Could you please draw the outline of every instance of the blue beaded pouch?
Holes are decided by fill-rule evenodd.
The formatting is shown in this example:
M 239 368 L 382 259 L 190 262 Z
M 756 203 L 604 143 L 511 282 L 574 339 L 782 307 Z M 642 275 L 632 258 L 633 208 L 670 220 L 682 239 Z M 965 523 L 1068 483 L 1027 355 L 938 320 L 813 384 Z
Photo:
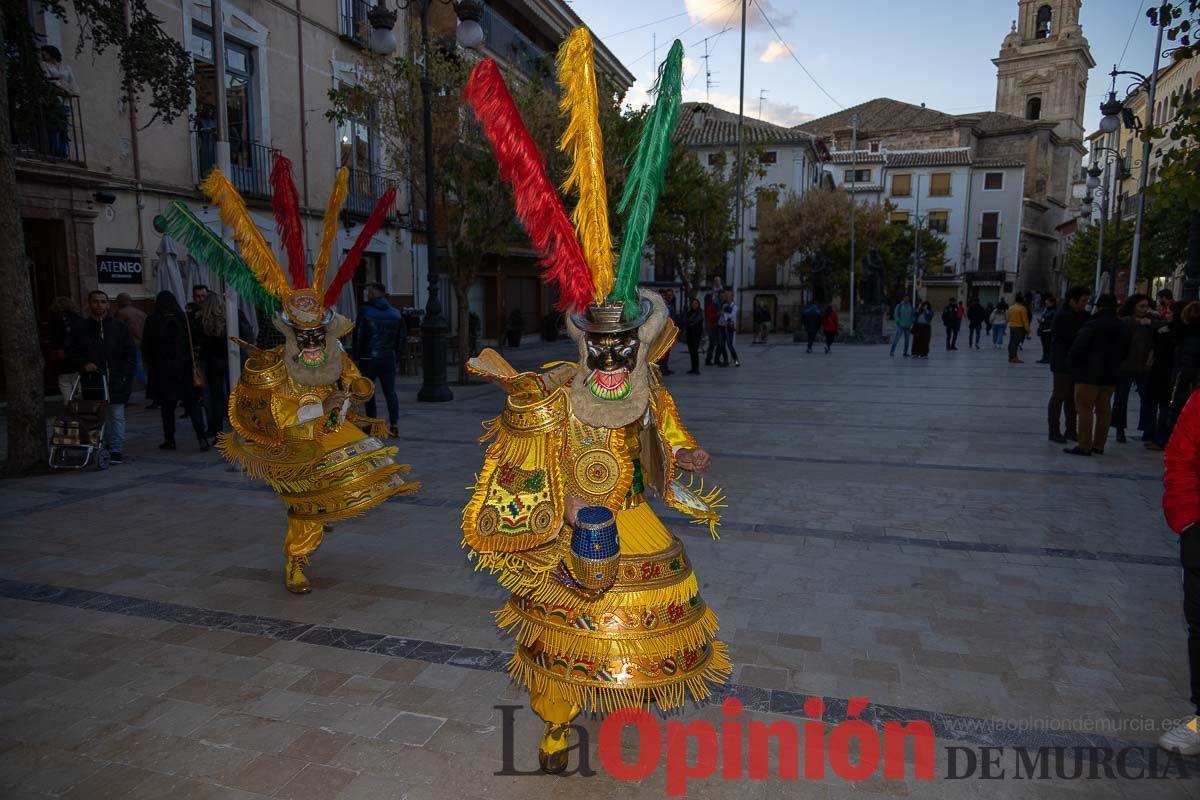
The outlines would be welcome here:
M 619 564 L 620 548 L 615 516 L 611 510 L 602 506 L 586 506 L 579 511 L 571 539 L 570 568 L 571 575 L 581 587 L 594 591 L 602 591 L 608 589 L 616 579 Z

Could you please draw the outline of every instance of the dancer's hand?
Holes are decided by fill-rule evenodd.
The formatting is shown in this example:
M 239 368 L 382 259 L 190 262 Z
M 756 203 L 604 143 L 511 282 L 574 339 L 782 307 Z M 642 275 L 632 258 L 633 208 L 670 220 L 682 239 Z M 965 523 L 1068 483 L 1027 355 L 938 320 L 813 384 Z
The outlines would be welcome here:
M 574 527 L 577 523 L 578 514 L 581 509 L 586 506 L 586 502 L 581 498 L 573 495 L 568 495 L 565 500 L 564 515 L 564 519 L 568 525 Z
M 682 448 L 676 454 L 676 463 L 678 467 L 685 471 L 696 473 L 701 473 L 706 471 L 710 465 L 711 458 L 708 452 L 702 448 Z
M 336 391 L 327 397 L 322 406 L 326 415 L 335 410 L 340 410 L 346 401 L 348 395 L 343 391 Z

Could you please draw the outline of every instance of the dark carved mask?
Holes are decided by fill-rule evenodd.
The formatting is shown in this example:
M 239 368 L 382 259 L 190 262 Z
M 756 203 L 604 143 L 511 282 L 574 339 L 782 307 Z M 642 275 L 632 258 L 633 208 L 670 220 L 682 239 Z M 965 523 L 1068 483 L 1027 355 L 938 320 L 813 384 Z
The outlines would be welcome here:
M 587 384 L 594 397 L 606 400 L 620 400 L 627 396 L 630 390 L 629 377 L 636 365 L 640 344 L 636 330 L 617 333 L 586 333 L 587 358 L 586 365 L 591 372 L 587 379 Z
M 326 348 L 327 334 L 325 327 L 318 327 L 309 329 L 295 329 L 296 342 L 299 349 L 298 358 L 301 363 L 310 367 L 318 367 L 324 364 L 328 356 Z

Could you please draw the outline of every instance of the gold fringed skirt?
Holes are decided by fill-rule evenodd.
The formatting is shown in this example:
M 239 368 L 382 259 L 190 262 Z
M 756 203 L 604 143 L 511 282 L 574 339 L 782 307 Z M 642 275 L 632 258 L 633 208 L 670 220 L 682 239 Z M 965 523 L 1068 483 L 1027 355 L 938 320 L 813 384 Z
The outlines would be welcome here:
M 385 445 L 377 438 L 365 434 L 353 424 L 344 424 L 339 428 L 324 435 L 320 441 L 308 440 L 286 441 L 277 445 L 263 445 L 234 433 L 222 433 L 218 446 L 223 455 L 253 477 L 261 477 L 278 493 L 291 518 L 308 521 L 332 522 L 356 516 L 396 495 L 413 493 L 419 489 L 419 483 L 405 481 L 408 465 L 396 463 L 397 448 Z
M 500 573 L 500 581 L 515 593 L 495 615 L 501 628 L 514 632 L 519 646 L 507 667 L 511 675 L 536 695 L 548 694 L 583 708 L 603 714 L 622 708 L 656 704 L 664 710 L 684 705 L 689 695 L 698 702 L 711 694 L 711 684 L 725 683 L 731 670 L 725 645 L 714 638 L 718 627 L 716 616 L 700 597 L 696 578 L 682 543 L 667 531 L 649 505 L 642 503 L 616 513 L 621 547 L 618 576 L 610 590 L 593 598 L 556 580 L 558 565 L 569 547 L 570 531 L 538 549 L 517 554 L 479 554 L 477 568 Z

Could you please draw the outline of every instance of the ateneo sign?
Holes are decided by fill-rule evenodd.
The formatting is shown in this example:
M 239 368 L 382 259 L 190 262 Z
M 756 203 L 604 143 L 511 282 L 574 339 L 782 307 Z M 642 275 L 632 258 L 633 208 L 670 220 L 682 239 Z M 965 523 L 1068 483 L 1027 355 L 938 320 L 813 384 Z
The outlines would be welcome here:
M 131 284 L 141 284 L 143 280 L 143 269 L 140 257 L 111 254 L 98 254 L 97 261 L 98 280 L 102 283 Z

